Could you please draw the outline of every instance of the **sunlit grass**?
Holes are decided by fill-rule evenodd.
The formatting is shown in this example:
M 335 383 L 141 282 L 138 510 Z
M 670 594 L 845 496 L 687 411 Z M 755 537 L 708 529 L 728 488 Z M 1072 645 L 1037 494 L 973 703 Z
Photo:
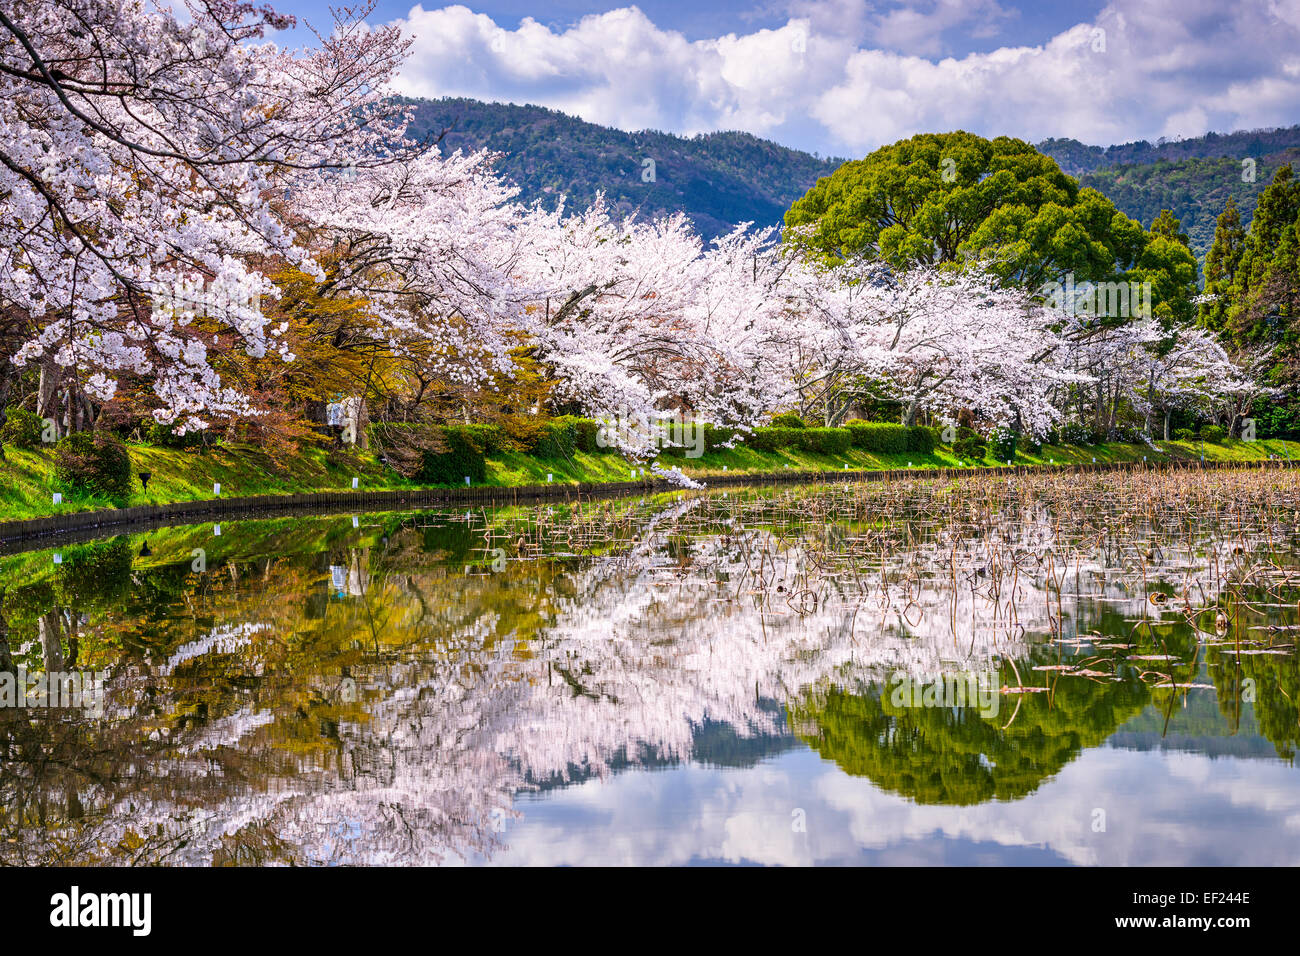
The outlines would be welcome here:
M 351 490 L 354 477 L 360 490 L 393 490 L 418 487 L 365 451 L 333 457 L 323 448 L 305 448 L 287 460 L 279 462 L 254 445 L 219 445 L 203 451 L 169 449 L 129 443 L 133 467 L 133 494 L 124 502 L 86 495 L 61 485 L 55 477 L 51 451 L 5 448 L 6 458 L 0 462 L 0 520 L 12 520 L 98 509 L 213 499 L 214 484 L 221 483 L 221 498 Z M 989 455 L 977 462 L 960 459 L 943 446 L 931 454 L 874 454 L 855 448 L 840 456 L 790 449 L 767 452 L 743 447 L 713 451 L 699 458 L 660 457 L 660 463 L 697 478 L 725 475 L 766 476 L 790 471 L 827 472 L 1006 466 Z M 1244 461 L 1272 458 L 1300 460 L 1300 443 L 1273 439 L 1250 442 L 1156 442 L 1156 449 L 1144 444 L 1107 443 L 1094 446 L 1045 446 L 1032 453 L 1018 451 L 1013 464 L 1023 466 L 1084 463 L 1189 460 Z M 488 456 L 486 485 L 500 487 L 551 484 L 606 483 L 640 479 L 639 467 L 619 455 L 576 452 L 571 458 L 537 458 L 520 450 Z M 139 473 L 150 473 L 147 490 L 140 486 Z M 63 494 L 62 504 L 53 504 L 54 492 Z

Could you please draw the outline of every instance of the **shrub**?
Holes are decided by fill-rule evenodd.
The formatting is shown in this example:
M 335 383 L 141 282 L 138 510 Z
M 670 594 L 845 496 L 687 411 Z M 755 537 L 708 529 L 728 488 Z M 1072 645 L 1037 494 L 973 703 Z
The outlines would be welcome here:
M 990 437 L 995 458 L 1000 461 L 1007 461 L 1013 459 L 1017 449 L 1022 447 L 1020 443 L 1023 437 L 1008 429 L 998 429 Z
M 898 424 L 874 423 L 856 419 L 845 423 L 846 430 L 850 433 L 852 445 L 867 451 L 880 454 L 903 454 L 910 450 L 911 437 L 908 428 Z
M 574 419 L 566 416 L 553 419 L 543 425 L 539 437 L 528 451 L 535 456 L 541 458 L 572 458 L 577 444 L 578 430 Z
M 1215 443 L 1221 442 L 1225 438 L 1226 432 L 1221 426 L 1210 424 L 1201 427 L 1199 434 L 1202 440 Z
M 435 436 L 441 439 L 443 450 L 424 449 L 416 480 L 426 484 L 461 485 L 467 475 L 475 485 L 486 481 L 486 466 L 483 429 L 491 426 L 459 426 L 434 427 Z
M 129 498 L 131 491 L 131 462 L 125 446 L 111 434 L 78 432 L 65 437 L 55 445 L 55 473 L 58 480 L 70 488 L 89 494 L 120 500 Z
M 770 423 L 771 427 L 782 428 L 795 428 L 802 429 L 807 427 L 805 422 L 794 412 L 786 412 L 775 416 Z
M 1175 430 L 1174 435 L 1175 440 L 1184 442 L 1188 442 L 1192 441 L 1196 438 L 1196 434 L 1193 429 L 1187 428 L 1180 428 Z
M 572 418 L 575 428 L 575 445 L 578 450 L 593 454 L 610 452 L 614 449 L 607 447 L 601 447 L 598 441 L 598 436 L 601 425 L 595 420 L 583 418 Z
M 953 451 L 956 456 L 962 459 L 982 460 L 987 452 L 987 446 L 985 442 L 978 434 L 973 433 L 964 437 L 960 437 L 953 443 Z
M 1059 431 L 1059 438 L 1061 442 L 1073 445 L 1095 445 L 1102 441 L 1103 436 L 1091 426 L 1082 422 L 1072 421 L 1062 426 Z
M 0 429 L 0 444 L 5 444 L 22 449 L 33 449 L 41 444 L 43 425 L 41 418 L 29 410 L 17 407 L 12 407 L 6 410 L 6 421 Z

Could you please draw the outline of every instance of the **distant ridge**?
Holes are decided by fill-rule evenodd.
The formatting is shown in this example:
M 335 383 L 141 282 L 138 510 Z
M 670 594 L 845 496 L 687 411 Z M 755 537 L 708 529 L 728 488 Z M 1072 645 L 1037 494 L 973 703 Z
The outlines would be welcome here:
M 686 137 L 655 131 L 629 133 L 587 122 L 544 107 L 491 103 L 461 98 L 406 101 L 415 107 L 413 135 L 447 131 L 442 144 L 445 150 L 486 148 L 503 154 L 496 168 L 520 188 L 522 201 L 540 200 L 549 206 L 563 193 L 572 209 L 584 207 L 603 189 L 608 204 L 624 214 L 638 213 L 647 217 L 683 211 L 707 239 L 728 232 L 739 221 L 779 226 L 788 207 L 820 178 L 833 172 L 843 160 L 825 159 L 741 132 L 726 132 Z
M 821 177 L 831 174 L 844 160 L 817 156 L 742 132 L 724 132 L 685 137 L 653 130 L 631 133 L 591 123 L 546 107 L 484 102 L 468 98 L 406 99 L 414 108 L 413 135 L 444 134 L 444 150 L 485 148 L 501 154 L 497 170 L 520 189 L 523 202 L 539 201 L 551 208 L 561 195 L 567 196 L 570 208 L 585 208 L 601 190 L 615 211 L 649 217 L 683 212 L 707 240 L 728 232 L 739 221 L 778 227 L 787 208 Z M 1110 198 L 1120 209 L 1147 228 L 1163 208 L 1179 217 L 1197 256 L 1202 258 L 1212 242 L 1216 219 L 1230 195 L 1235 198 L 1245 224 L 1250 222 L 1258 196 L 1282 164 L 1289 162 L 1300 168 L 1300 125 L 1150 143 L 1145 140 L 1105 147 L 1087 145 L 1070 138 L 1047 139 L 1036 145 L 1071 175 Z M 1254 180 L 1243 176 L 1243 159 L 1255 159 Z

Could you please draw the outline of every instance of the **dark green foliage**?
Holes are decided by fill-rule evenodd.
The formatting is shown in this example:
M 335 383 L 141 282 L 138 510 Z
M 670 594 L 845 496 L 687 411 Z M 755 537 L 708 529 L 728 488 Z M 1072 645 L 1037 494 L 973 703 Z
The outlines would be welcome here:
M 1180 428 L 1175 430 L 1174 435 L 1175 440 L 1179 441 L 1188 442 L 1193 441 L 1197 435 L 1191 428 Z
M 1181 221 L 1192 249 L 1198 257 L 1206 256 L 1214 240 L 1217 218 L 1230 200 L 1239 211 L 1241 224 L 1249 225 L 1260 194 L 1283 163 L 1300 160 L 1300 148 L 1259 158 L 1254 182 L 1243 182 L 1241 158 L 1236 157 L 1196 158 L 1139 165 L 1116 166 L 1081 176 L 1080 185 L 1094 188 L 1110 199 L 1124 213 L 1141 222 L 1152 222 L 1165 208 L 1173 211 Z
M 489 435 L 484 431 L 492 426 L 472 426 L 459 425 L 436 428 L 436 433 L 445 450 L 424 449 L 421 465 L 415 479 L 425 484 L 444 485 L 463 485 L 467 475 L 475 485 L 484 482 L 486 478 L 485 442 Z
M 1192 158 L 1249 157 L 1261 158 L 1285 149 L 1300 146 L 1300 125 L 1284 128 L 1241 131 L 1227 134 L 1211 133 L 1198 137 L 1153 143 L 1144 140 L 1105 147 L 1085 145 L 1074 139 L 1047 139 L 1037 144 L 1038 149 L 1057 160 L 1063 170 L 1075 176 L 1095 170 L 1127 164 L 1150 164 L 1160 162 L 1175 162 Z M 1241 166 L 1238 161 L 1237 174 L 1239 178 Z
M 953 452 L 959 458 L 965 460 L 981 460 L 986 456 L 988 448 L 986 441 L 978 434 L 965 429 L 969 434 L 962 436 L 959 431 L 959 436 L 953 445 Z
M 875 454 L 902 454 L 911 450 L 909 431 L 907 427 L 899 424 L 877 423 L 855 419 L 846 422 L 844 427 L 850 432 L 853 446 Z
M 189 431 L 182 435 L 177 433 L 174 425 L 168 425 L 152 422 L 147 428 L 145 436 L 147 442 L 156 446 L 177 449 L 182 449 L 198 447 L 204 444 L 204 434 L 200 431 Z
M 932 454 L 939 442 L 939 434 L 935 429 L 927 426 L 911 426 L 907 428 L 908 438 L 908 451 L 923 454 Z
M 802 447 L 806 450 L 829 455 L 841 455 L 847 452 L 851 445 L 852 434 L 846 429 L 840 428 L 806 428 L 802 437 L 803 442 Z
M 1090 425 L 1082 422 L 1074 421 L 1067 423 L 1060 428 L 1057 434 L 1057 439 L 1062 443 L 1074 445 L 1094 445 L 1102 442 L 1105 437 L 1100 434 Z M 1019 447 L 1026 448 L 1023 444 Z
M 57 479 L 66 486 L 82 493 L 102 496 L 115 500 L 128 499 L 131 493 L 131 462 L 125 446 L 115 437 L 107 433 L 77 432 L 59 441 L 55 447 L 55 471 Z
M 803 419 L 793 412 L 785 412 L 775 416 L 770 423 L 771 427 L 786 428 L 803 428 L 807 427 Z
M 578 432 L 577 419 L 566 416 L 554 419 L 544 424 L 537 439 L 531 448 L 527 449 L 533 455 L 540 458 L 556 458 L 571 459 L 578 443 Z
M 613 452 L 614 449 L 607 447 L 601 447 L 598 441 L 598 436 L 600 429 L 600 423 L 592 419 L 580 418 L 573 418 L 575 430 L 575 447 L 582 452 L 593 454 Z
M 844 428 L 797 428 L 764 427 L 755 429 L 744 439 L 744 444 L 756 450 L 769 452 L 787 449 L 802 450 L 831 455 L 842 454 L 848 450 L 852 442 L 851 432 Z
M 17 407 L 12 407 L 6 410 L 6 421 L 0 429 L 0 443 L 23 449 L 32 449 L 38 447 L 41 443 L 43 423 L 39 416 L 29 410 Z
M 1217 443 L 1222 441 L 1225 437 L 1225 430 L 1221 426 L 1209 424 L 1201 427 L 1199 434 L 1202 440 Z

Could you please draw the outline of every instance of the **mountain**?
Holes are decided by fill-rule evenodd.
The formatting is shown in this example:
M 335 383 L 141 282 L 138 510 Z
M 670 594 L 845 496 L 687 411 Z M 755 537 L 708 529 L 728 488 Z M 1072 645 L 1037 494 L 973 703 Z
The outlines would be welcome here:
M 441 137 L 443 151 L 487 149 L 500 154 L 497 170 L 520 188 L 520 200 L 552 206 L 564 194 L 571 209 L 586 207 L 601 190 L 614 211 L 648 217 L 684 211 L 707 240 L 724 233 L 740 222 L 779 226 L 787 208 L 821 177 L 831 174 L 844 160 L 808 154 L 741 132 L 724 132 L 685 137 L 657 131 L 623 132 L 540 106 L 490 103 L 465 98 L 407 99 L 414 112 L 412 135 Z M 1087 145 L 1073 139 L 1047 139 L 1036 146 L 1084 185 L 1098 189 L 1127 214 L 1147 227 L 1163 208 L 1178 216 L 1196 254 L 1202 258 L 1212 242 L 1215 222 L 1229 196 L 1234 196 L 1247 226 L 1258 198 L 1279 166 L 1288 161 L 1300 169 L 1300 127 L 1247 131 L 1172 141 L 1140 141 L 1106 147 Z M 1253 181 L 1244 181 L 1242 159 L 1255 160 Z
M 822 158 L 736 131 L 684 137 L 656 131 L 629 133 L 587 122 L 544 107 L 480 102 L 472 99 L 448 98 L 405 101 L 415 109 L 411 135 L 442 135 L 443 152 L 484 148 L 501 153 L 496 169 L 520 188 L 522 202 L 540 200 L 549 207 L 563 194 L 570 208 L 585 208 L 602 189 L 610 206 L 621 213 L 648 216 L 685 212 L 706 240 L 730 231 L 736 223 L 750 221 L 760 226 L 779 225 L 787 208 L 821 177 L 831 174 L 844 160 Z
M 1196 138 L 1173 140 L 1160 139 L 1154 144 L 1144 140 L 1105 147 L 1086 145 L 1074 139 L 1051 138 L 1039 143 L 1036 148 L 1055 159 L 1064 171 L 1077 177 L 1090 172 L 1113 166 L 1225 157 L 1237 159 L 1239 170 L 1241 160 L 1247 158 L 1259 159 L 1300 145 L 1300 125 L 1284 128 L 1241 131 L 1227 134 L 1211 133 Z
M 1288 162 L 1300 171 L 1300 146 L 1257 158 L 1253 181 L 1243 181 L 1241 160 L 1234 158 L 1195 158 L 1172 161 L 1162 160 L 1147 164 L 1128 164 L 1099 169 L 1079 176 L 1080 184 L 1097 189 L 1126 214 L 1148 227 L 1162 209 L 1169 209 L 1178 217 L 1198 258 L 1203 258 L 1212 243 L 1217 219 L 1230 195 L 1235 198 L 1245 226 L 1249 224 L 1259 195 L 1270 183 L 1278 167 Z
M 1162 209 L 1170 209 L 1180 220 L 1195 253 L 1202 259 L 1212 243 L 1217 218 L 1230 195 L 1235 198 L 1245 227 L 1249 224 L 1259 194 L 1269 185 L 1278 167 L 1288 162 L 1300 170 L 1300 125 L 1287 128 L 1207 135 L 1191 139 L 1152 143 L 1143 141 L 1106 147 L 1088 146 L 1072 139 L 1048 139 L 1036 147 L 1056 160 L 1063 170 L 1077 177 L 1082 185 L 1097 189 L 1126 214 L 1148 227 Z M 1253 168 L 1242 163 L 1254 159 Z

